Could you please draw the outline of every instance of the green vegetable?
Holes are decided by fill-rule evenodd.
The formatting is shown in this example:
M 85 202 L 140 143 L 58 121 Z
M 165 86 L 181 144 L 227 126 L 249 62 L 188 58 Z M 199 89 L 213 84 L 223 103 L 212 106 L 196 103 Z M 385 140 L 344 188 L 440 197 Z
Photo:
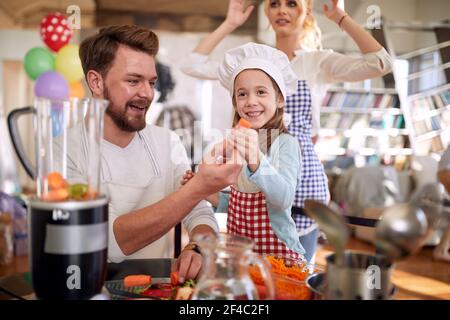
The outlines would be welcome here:
M 86 184 L 79 183 L 71 185 L 70 185 L 68 191 L 69 189 L 69 197 L 75 199 L 80 199 L 80 200 L 84 197 L 88 190 L 88 185 Z
M 188 279 L 190 280 L 186 280 L 183 284 L 182 287 L 193 287 L 191 288 L 195 287 L 195 281 L 192 279 Z

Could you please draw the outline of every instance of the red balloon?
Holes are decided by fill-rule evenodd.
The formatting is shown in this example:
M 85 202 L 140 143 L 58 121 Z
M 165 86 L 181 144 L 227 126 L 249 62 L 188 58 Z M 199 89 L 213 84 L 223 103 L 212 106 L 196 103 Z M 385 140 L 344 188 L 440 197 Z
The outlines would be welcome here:
M 40 34 L 43 41 L 52 51 L 56 52 L 68 43 L 72 37 L 73 33 L 73 30 L 69 28 L 66 16 L 58 12 L 49 14 L 41 20 L 40 27 Z

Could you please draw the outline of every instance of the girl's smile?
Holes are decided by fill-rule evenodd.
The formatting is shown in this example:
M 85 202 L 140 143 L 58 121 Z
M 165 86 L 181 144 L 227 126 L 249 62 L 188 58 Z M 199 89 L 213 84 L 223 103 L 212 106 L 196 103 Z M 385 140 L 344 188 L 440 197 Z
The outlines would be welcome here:
M 256 69 L 248 69 L 241 72 L 235 79 L 234 92 L 234 101 L 236 110 L 240 117 L 249 121 L 252 125 L 252 129 L 258 129 L 264 126 L 274 116 L 276 109 L 282 106 L 282 103 L 279 103 L 279 95 L 275 89 L 272 79 L 263 71 Z

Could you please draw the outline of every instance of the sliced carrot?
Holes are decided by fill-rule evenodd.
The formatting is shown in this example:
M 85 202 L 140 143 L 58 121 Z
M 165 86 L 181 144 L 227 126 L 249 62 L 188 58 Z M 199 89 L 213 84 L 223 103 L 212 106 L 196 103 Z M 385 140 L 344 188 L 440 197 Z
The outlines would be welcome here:
M 179 283 L 179 275 L 178 271 L 173 271 L 170 273 L 171 283 L 173 286 L 177 286 Z
M 56 172 L 51 172 L 47 177 L 48 184 L 50 189 L 57 189 L 62 188 L 67 186 L 67 182 L 64 179 L 60 173 Z
M 89 187 L 87 192 L 83 195 L 83 200 L 86 200 L 93 199 L 97 198 L 98 194 L 97 193 L 94 189 L 95 188 Z
M 252 126 L 252 124 L 248 121 L 242 118 L 241 118 L 238 123 L 236 127 L 247 128 L 251 128 Z
M 124 287 L 145 286 L 150 286 L 152 282 L 152 277 L 149 275 L 128 275 L 130 276 L 127 276 L 123 279 Z
M 69 192 L 67 188 L 60 188 L 58 189 L 50 190 L 43 196 L 43 200 L 48 201 L 65 201 L 69 196 Z
M 261 299 L 266 299 L 267 295 L 267 289 L 265 285 L 263 285 L 255 284 L 255 288 L 256 287 L 259 298 L 259 299 L 263 300 Z

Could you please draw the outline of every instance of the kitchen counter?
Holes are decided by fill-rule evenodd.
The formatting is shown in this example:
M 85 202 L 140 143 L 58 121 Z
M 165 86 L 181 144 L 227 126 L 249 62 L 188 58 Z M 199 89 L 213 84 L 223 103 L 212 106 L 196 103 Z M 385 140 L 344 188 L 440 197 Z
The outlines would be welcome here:
M 418 254 L 395 264 L 391 279 L 397 289 L 394 299 L 397 300 L 450 300 L 450 263 L 442 261 L 437 261 L 433 260 L 432 255 L 433 247 L 424 247 Z M 372 244 L 355 239 L 351 239 L 346 249 L 366 252 L 376 252 Z M 325 267 L 325 257 L 334 252 L 330 246 L 326 245 L 319 248 L 316 263 L 320 266 Z
M 424 247 L 417 255 L 396 264 L 392 277 L 392 282 L 397 286 L 397 292 L 394 298 L 398 300 L 406 300 L 419 299 L 417 300 L 443 299 L 450 300 L 450 263 L 432 260 L 432 247 Z M 166 276 L 171 264 L 171 259 L 150 259 L 146 260 L 132 260 L 126 261 L 120 264 L 109 264 L 107 280 L 121 279 L 128 274 L 149 273 L 156 277 Z M 28 259 L 25 257 L 16 257 L 12 264 L 8 266 L 0 266 L 0 284 L 8 288 L 14 288 L 16 294 L 23 296 L 31 293 L 31 289 L 28 278 L 23 275 L 28 269 Z M 368 252 L 374 252 L 373 246 L 360 240 L 352 239 L 349 243 L 347 249 Z M 330 246 L 324 245 L 319 247 L 317 255 L 317 264 L 323 268 L 325 265 L 325 257 L 333 251 Z M 0 293 L 0 299 L 10 299 L 4 294 Z

